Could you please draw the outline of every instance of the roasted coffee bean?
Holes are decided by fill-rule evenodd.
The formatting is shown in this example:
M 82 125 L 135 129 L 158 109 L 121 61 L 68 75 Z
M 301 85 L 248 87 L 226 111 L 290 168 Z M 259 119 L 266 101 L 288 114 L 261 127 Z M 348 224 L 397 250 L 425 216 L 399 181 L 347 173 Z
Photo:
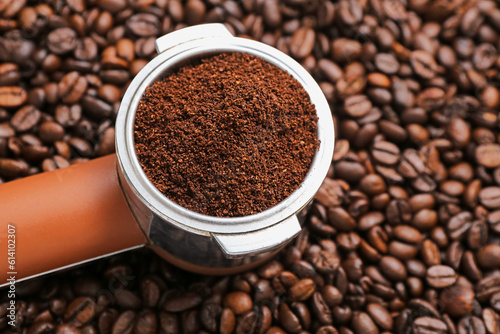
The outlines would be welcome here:
M 69 107 L 64 105 L 61 105 L 56 108 L 55 113 L 55 117 L 56 121 L 64 127 L 68 127 L 73 126 L 77 124 L 81 117 L 82 111 L 80 105 L 74 105 Z
M 365 333 L 374 334 L 379 333 L 379 331 L 376 325 L 373 321 L 369 315 L 363 312 L 354 312 L 351 323 L 354 333 L 358 334 Z
M 410 226 L 406 225 L 399 225 L 401 226 L 396 226 L 393 231 L 394 236 L 398 239 L 405 242 L 418 244 L 422 242 L 423 238 L 421 233 L 416 229 Z
M 232 292 L 225 297 L 224 302 L 224 306 L 230 309 L 233 313 L 237 315 L 242 314 L 248 311 L 252 308 L 253 304 L 250 296 L 243 292 Z
M 296 333 L 300 332 L 303 328 L 299 318 L 294 314 L 290 308 L 286 303 L 282 303 L 279 307 L 278 318 L 281 325 L 286 330 L 292 333 Z
M 433 318 L 429 317 L 420 317 L 415 319 L 412 326 L 412 331 L 416 333 L 424 333 L 428 332 L 429 333 L 444 334 L 448 332 L 446 324 L 438 319 Z
M 399 148 L 395 145 L 389 142 L 384 141 L 381 141 L 374 143 L 371 153 L 376 162 L 382 164 L 393 165 L 398 162 L 400 157 L 400 153 Z
M 393 320 L 388 310 L 379 304 L 372 303 L 367 306 L 367 311 L 370 316 L 376 324 L 384 330 L 388 331 L 392 330 L 393 326 Z
M 375 56 L 375 58 L 374 62 L 377 69 L 385 74 L 389 74 L 389 75 L 397 73 L 399 69 L 400 65 L 397 59 L 393 54 L 380 53 Z
M 434 77 L 437 69 L 437 65 L 432 55 L 425 51 L 421 50 L 416 50 L 411 53 L 410 57 L 410 61 L 414 71 L 419 76 L 425 79 L 430 79 Z
M 498 332 L 499 328 L 499 322 L 497 314 L 490 308 L 485 308 L 482 312 L 482 318 L 486 329 L 488 333 L 494 333 Z
M 14 63 L 5 63 L 0 65 L 0 86 L 11 86 L 15 85 L 19 82 L 20 78 L 20 74 L 18 65 Z
M 27 105 L 18 110 L 11 119 L 11 124 L 14 129 L 19 132 L 24 132 L 29 130 L 33 128 L 39 121 L 41 117 L 41 113 L 38 109 L 31 105 Z
M 160 28 L 160 23 L 159 19 L 155 16 L 151 14 L 144 13 L 140 13 L 132 16 L 127 20 L 126 25 L 129 30 L 134 34 L 138 36 L 145 37 L 158 35 Z
M 80 76 L 77 71 L 73 71 L 64 76 L 61 80 L 58 85 L 58 92 L 59 96 L 64 103 L 72 104 L 78 102 L 83 95 L 87 87 L 87 81 L 84 76 Z
M 63 127 L 59 124 L 55 122 L 52 122 L 48 121 L 50 122 L 45 122 L 40 125 L 39 130 L 39 135 L 41 140 L 47 143 L 53 143 L 53 142 L 62 140 L 64 136 L 65 132 Z
M 28 165 L 25 161 L 21 160 L 17 160 L 4 158 L 0 158 L 0 174 L 4 177 L 10 177 L 12 178 L 27 175 L 28 173 L 29 166 Z
M 466 333 L 486 333 L 486 330 L 483 323 L 479 317 L 473 316 L 469 315 L 469 316 L 462 318 L 459 323 L 458 326 L 457 330 L 459 334 Z
M 63 27 L 52 31 L 47 37 L 47 45 L 50 50 L 51 51 L 56 54 L 65 54 L 75 49 L 77 42 L 77 35 L 73 29 L 67 27 Z
M 488 187 L 484 188 L 480 191 L 478 195 L 479 201 L 482 204 L 486 207 L 492 209 L 496 209 L 500 208 L 500 187 L 498 186 L 491 186 L 493 187 Z
M 397 259 L 393 257 L 389 256 L 383 256 L 380 262 L 380 268 L 383 274 L 388 278 L 395 281 L 398 281 L 406 279 L 407 273 L 405 266 Z
M 344 109 L 347 114 L 353 117 L 360 117 L 364 116 L 371 110 L 372 106 L 371 102 L 366 96 L 362 95 L 354 95 L 347 98 L 344 103 Z
M 297 58 L 304 58 L 310 54 L 314 46 L 315 38 L 315 33 L 313 29 L 305 27 L 299 29 L 294 33 L 290 42 L 290 51 L 293 56 Z
M 22 105 L 26 102 L 28 96 L 26 91 L 22 87 L 14 86 L 4 86 L 0 88 L 0 107 L 11 108 L 18 107 Z
M 357 225 L 355 220 L 349 215 L 349 213 L 340 207 L 333 207 L 328 210 L 328 222 L 339 231 L 350 231 L 355 229 Z
M 94 119 L 99 120 L 108 117 L 112 114 L 113 110 L 111 105 L 99 99 L 89 95 L 85 95 L 82 99 L 81 104 L 83 110 L 85 114 Z
M 496 144 L 485 144 L 477 146 L 475 153 L 475 157 L 477 162 L 482 165 L 489 168 L 494 168 L 500 166 L 500 145 Z
M 461 284 L 456 284 L 444 289 L 441 293 L 439 299 L 440 303 L 444 306 L 446 313 L 452 316 L 464 316 L 468 314 L 472 311 L 473 307 L 474 296 L 474 292 L 471 285 Z
M 500 233 L 500 210 L 496 210 L 498 211 L 491 212 L 488 216 L 488 220 L 489 228 L 495 232 L 498 233 Z
M 312 279 L 306 278 L 299 281 L 290 288 L 288 292 L 288 296 L 290 300 L 297 301 L 303 301 L 307 299 L 314 293 L 315 289 L 314 282 Z
M 73 300 L 68 306 L 64 315 L 65 321 L 68 321 L 75 325 L 75 326 L 80 327 L 89 322 L 94 318 L 95 314 L 95 302 L 91 298 L 87 297 L 80 297 Z
M 135 317 L 136 317 L 136 313 L 133 311 L 125 311 L 117 318 L 112 328 L 112 329 L 111 333 L 114 334 L 131 333 L 133 329 Z
M 456 282 L 457 276 L 453 268 L 443 265 L 435 265 L 428 268 L 426 275 L 426 280 L 429 285 L 435 288 L 444 288 L 454 284 Z
M 428 266 L 438 265 L 441 264 L 441 259 L 439 249 L 435 243 L 430 240 L 424 240 L 422 244 L 421 253 L 422 259 L 424 263 Z
M 136 333 L 140 333 L 151 334 L 157 333 L 157 326 L 158 328 L 157 321 L 157 316 L 154 312 L 149 310 L 146 310 L 138 314 L 135 321 L 134 328 L 134 334 Z
M 490 244 L 479 249 L 476 254 L 476 258 L 479 266 L 486 269 L 492 269 L 500 267 L 500 245 L 496 244 Z
M 187 310 L 197 306 L 201 304 L 202 300 L 201 296 L 193 293 L 186 292 L 182 294 L 168 298 L 162 305 L 164 310 L 168 312 L 179 312 Z

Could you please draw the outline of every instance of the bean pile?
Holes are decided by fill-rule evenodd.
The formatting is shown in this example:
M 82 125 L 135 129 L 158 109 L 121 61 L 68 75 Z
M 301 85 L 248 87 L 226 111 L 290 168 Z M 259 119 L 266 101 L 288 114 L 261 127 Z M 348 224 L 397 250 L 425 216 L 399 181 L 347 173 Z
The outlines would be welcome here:
M 146 250 L 102 260 L 75 270 L 18 285 L 17 305 L 18 331 L 22 333 L 319 333 L 347 334 L 404 333 L 498 333 L 500 305 L 500 161 L 499 84 L 500 10 L 498 2 L 487 0 L 340 0 L 335 2 L 316 0 L 206 0 L 89 0 L 44 1 L 6 0 L 0 6 L 0 177 L 5 181 L 65 166 L 113 152 L 114 119 L 122 92 L 132 78 L 154 54 L 154 38 L 176 29 L 204 22 L 223 22 L 232 33 L 260 40 L 290 54 L 315 76 L 331 105 L 337 127 L 337 143 L 331 169 L 316 199 L 303 232 L 270 262 L 252 271 L 228 277 L 207 277 L 179 271 Z M 13 333 L 6 321 L 6 295 L 0 297 L 0 332 Z

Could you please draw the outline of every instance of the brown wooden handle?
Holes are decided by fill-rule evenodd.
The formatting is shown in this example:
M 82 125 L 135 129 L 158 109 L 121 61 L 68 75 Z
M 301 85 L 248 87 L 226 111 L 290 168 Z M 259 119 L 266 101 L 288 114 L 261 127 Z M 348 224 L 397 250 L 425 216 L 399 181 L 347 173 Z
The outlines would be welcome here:
M 25 278 L 91 259 L 146 243 L 146 239 L 135 220 L 122 193 L 117 176 L 115 155 L 109 155 L 92 161 L 6 183 L 0 186 L 0 285 L 7 282 L 10 270 L 8 260 L 8 224 L 15 225 L 15 279 Z

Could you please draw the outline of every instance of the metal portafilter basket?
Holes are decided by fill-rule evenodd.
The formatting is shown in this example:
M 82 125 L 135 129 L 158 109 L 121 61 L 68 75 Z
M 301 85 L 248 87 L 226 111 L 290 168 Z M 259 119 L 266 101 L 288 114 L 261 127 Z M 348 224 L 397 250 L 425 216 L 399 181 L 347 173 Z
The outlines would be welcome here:
M 15 228 L 15 268 L 8 268 L 2 264 L 0 284 L 5 285 L 12 271 L 18 281 L 146 245 L 169 262 L 186 270 L 206 274 L 229 274 L 245 270 L 264 262 L 283 247 L 299 233 L 309 205 L 326 175 L 332 159 L 334 144 L 334 126 L 329 106 L 319 86 L 301 65 L 288 56 L 274 48 L 256 41 L 233 37 L 222 24 L 206 24 L 182 29 L 155 40 L 158 55 L 141 70 L 130 84 L 122 100 L 116 122 L 116 154 L 97 159 L 84 163 L 6 183 L 0 186 L 0 214 L 2 225 L 0 244 L 6 245 L 8 225 Z M 136 108 L 145 90 L 152 82 L 198 59 L 223 52 L 242 52 L 254 55 L 286 71 L 302 84 L 317 110 L 319 146 L 307 175 L 298 189 L 276 206 L 254 215 L 231 218 L 212 217 L 187 210 L 165 197 L 147 178 L 140 165 L 135 152 L 133 131 Z

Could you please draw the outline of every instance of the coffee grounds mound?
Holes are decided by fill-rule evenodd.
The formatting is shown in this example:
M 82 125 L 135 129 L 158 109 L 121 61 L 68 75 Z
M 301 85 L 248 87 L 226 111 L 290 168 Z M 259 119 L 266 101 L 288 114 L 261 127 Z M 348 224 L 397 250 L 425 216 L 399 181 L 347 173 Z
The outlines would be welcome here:
M 150 181 L 166 196 L 176 203 L 190 210 L 207 215 L 221 217 L 234 217 L 255 214 L 274 206 L 287 197 L 300 186 L 308 171 L 318 147 L 316 110 L 308 95 L 299 82 L 286 72 L 259 58 L 245 53 L 224 53 L 201 60 L 197 63 L 180 68 L 177 72 L 155 82 L 146 89 L 137 107 L 135 126 L 135 148 L 140 163 Z

